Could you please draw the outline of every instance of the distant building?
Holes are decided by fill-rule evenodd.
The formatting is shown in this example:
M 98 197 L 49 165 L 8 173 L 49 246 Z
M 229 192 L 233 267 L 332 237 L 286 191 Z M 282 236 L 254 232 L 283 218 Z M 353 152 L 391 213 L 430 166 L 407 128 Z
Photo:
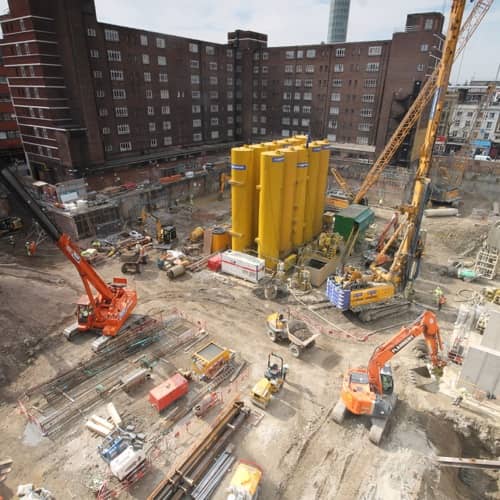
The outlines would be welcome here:
M 12 71 L 5 67 L 1 51 L 0 54 L 0 156 L 4 158 L 15 159 L 20 159 L 24 158 L 20 136 L 13 107 L 9 90 L 8 81 L 9 75 L 12 75 Z
M 466 85 L 453 85 L 448 88 L 444 110 L 438 131 L 438 151 L 446 153 L 457 152 L 471 143 L 473 148 L 471 155 L 479 154 L 500 157 L 500 82 L 496 82 L 498 90 L 493 90 L 488 94 L 489 85 L 494 85 L 494 82 L 480 81 L 473 81 Z
M 330 4 L 327 43 L 342 43 L 346 41 L 348 24 L 350 5 L 350 0 L 331 0 Z
M 60 0 L 56 2 L 33 0 L 9 0 L 10 12 L 1 18 L 5 67 L 14 73 L 9 79 L 10 90 L 26 153 L 34 177 L 52 183 L 72 177 L 90 176 L 100 171 L 189 156 L 213 149 L 225 150 L 235 143 L 267 140 L 273 137 L 309 133 L 314 137 L 328 137 L 346 157 L 366 163 L 380 152 L 441 56 L 443 15 L 433 12 L 408 15 L 405 31 L 393 34 L 392 39 L 360 42 L 280 47 L 268 47 L 266 34 L 239 30 L 229 33 L 226 45 L 97 22 L 94 0 Z M 394 159 L 398 164 L 407 165 L 416 147 L 411 134 Z

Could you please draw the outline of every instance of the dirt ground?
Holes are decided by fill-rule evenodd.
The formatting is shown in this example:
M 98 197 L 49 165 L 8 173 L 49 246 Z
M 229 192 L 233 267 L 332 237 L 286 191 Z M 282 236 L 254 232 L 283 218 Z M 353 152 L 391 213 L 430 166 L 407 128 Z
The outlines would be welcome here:
M 290 369 L 283 389 L 272 401 L 261 419 L 246 423 L 236 436 L 236 456 L 258 463 L 264 471 L 262 498 L 267 499 L 466 499 L 500 498 L 498 473 L 476 471 L 462 478 L 455 469 L 439 469 L 433 460 L 437 455 L 493 458 L 500 453 L 500 427 L 496 419 L 453 406 L 451 398 L 437 391 L 434 383 L 422 373 L 422 363 L 408 347 L 392 361 L 399 401 L 387 436 L 379 448 L 368 442 L 368 420 L 352 416 L 341 427 L 331 420 L 331 411 L 339 396 L 342 373 L 349 367 L 365 364 L 374 348 L 395 333 L 403 322 L 410 323 L 418 314 L 418 307 L 402 316 L 387 318 L 365 325 L 330 308 L 318 309 L 319 319 L 307 306 L 324 302 L 323 289 L 304 297 L 290 296 L 276 303 L 257 298 L 252 285 L 205 270 L 171 281 L 156 266 L 153 257 L 145 272 L 129 279 L 139 296 L 137 313 L 155 315 L 176 308 L 205 323 L 209 338 L 240 353 L 249 367 L 231 392 L 239 391 L 245 400 L 253 384 L 262 377 L 270 350 L 283 356 Z M 21 236 L 15 249 L 0 239 L 0 319 L 2 327 L 0 370 L 2 393 L 0 408 L 1 453 L 14 459 L 13 470 L 0 488 L 0 496 L 14 498 L 18 484 L 31 483 L 48 489 L 59 499 L 93 499 L 92 483 L 108 476 L 107 467 L 96 451 L 100 440 L 85 429 L 86 414 L 62 434 L 43 439 L 27 423 L 16 402 L 24 391 L 91 356 L 92 336 L 70 343 L 61 337 L 62 328 L 73 321 L 71 301 L 83 292 L 78 277 L 71 265 L 46 241 L 37 257 L 25 257 Z M 158 440 L 155 458 L 148 474 L 131 490 L 122 494 L 123 498 L 146 498 L 176 457 L 208 426 L 197 418 L 182 422 L 171 432 L 161 432 L 165 419 L 154 412 L 146 400 L 149 389 L 176 367 L 189 367 L 189 352 L 182 351 L 166 362 L 168 367 L 155 366 L 151 383 L 131 394 L 117 393 L 112 399 L 119 410 L 133 420 L 142 431 Z M 428 230 L 426 258 L 416 289 L 418 303 L 432 305 L 432 291 L 438 282 L 449 299 L 446 306 L 438 316 L 445 341 L 451 331 L 455 309 L 463 299 L 457 293 L 463 288 L 478 290 L 486 283 L 467 284 L 438 275 L 437 268 L 487 231 L 487 223 L 467 217 L 425 220 L 424 227 Z M 265 333 L 265 317 L 282 306 L 311 319 L 311 327 L 325 329 L 315 346 L 298 359 L 292 357 L 286 345 L 271 343 Z M 194 227 L 212 218 L 229 219 L 229 204 L 212 199 L 196 200 L 192 219 L 184 216 L 178 230 L 182 239 Z M 107 279 L 120 274 L 120 262 L 111 260 L 97 270 Z M 364 341 L 345 338 L 341 330 L 372 334 Z M 392 215 L 389 209 L 376 209 L 378 228 Z M 230 473 L 213 496 L 223 500 Z M 99 407 L 93 413 L 106 415 Z

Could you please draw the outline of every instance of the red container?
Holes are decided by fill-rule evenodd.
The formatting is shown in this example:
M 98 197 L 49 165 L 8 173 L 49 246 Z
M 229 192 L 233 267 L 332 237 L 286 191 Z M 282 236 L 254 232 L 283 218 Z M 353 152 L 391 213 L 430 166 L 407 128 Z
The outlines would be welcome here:
M 151 390 L 148 397 L 149 402 L 160 412 L 164 409 L 183 396 L 188 392 L 188 381 L 182 376 L 177 373 Z
M 221 269 L 222 261 L 222 256 L 221 254 L 217 254 L 209 258 L 207 262 L 207 266 L 210 270 L 214 271 L 218 271 Z

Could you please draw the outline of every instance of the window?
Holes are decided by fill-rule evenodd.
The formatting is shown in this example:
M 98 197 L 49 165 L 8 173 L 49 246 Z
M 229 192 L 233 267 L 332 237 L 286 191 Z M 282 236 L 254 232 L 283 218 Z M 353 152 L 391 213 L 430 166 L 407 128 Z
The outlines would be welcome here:
M 157 56 L 157 64 L 161 66 L 165 66 L 167 64 L 166 57 L 164 56 Z
M 253 68 L 253 72 L 254 74 L 258 74 L 259 72 L 259 68 L 258 66 L 254 66 Z
M 228 116 L 227 119 L 227 123 L 229 124 L 233 124 L 233 118 L 232 116 Z
M 98 70 L 94 70 L 93 73 L 94 78 L 96 78 L 97 79 L 102 78 L 102 71 Z M 23 69 L 24 71 L 24 66 Z M 27 75 L 22 75 L 25 76 Z
M 310 119 L 308 118 L 303 118 L 301 121 L 301 125 L 304 127 L 309 127 L 310 123 Z
M 307 80 L 304 80 L 304 87 L 308 88 L 312 88 L 313 84 L 313 80 L 309 79 L 305 79 Z
M 109 135 L 110 133 L 110 128 L 108 127 L 103 127 L 102 130 L 102 135 Z M 37 131 L 35 128 L 35 132 Z M 38 135 L 37 133 L 36 135 Z
M 156 138 L 152 138 L 150 141 L 150 147 L 157 147 L 158 143 L 157 145 L 157 140 Z
M 169 93 L 168 89 L 161 89 L 160 92 L 160 98 L 163 99 L 168 99 L 169 97 Z
M 342 80 L 338 79 L 334 79 L 332 82 L 332 87 L 342 87 Z
M 368 48 L 368 56 L 378 56 L 382 54 L 382 46 L 372 46 Z
M 306 65 L 305 68 L 305 72 L 308 73 L 314 73 L 314 65 Z
M 425 65 L 423 64 L 418 64 L 416 69 L 417 69 L 418 72 L 423 72 L 425 69 Z
M 215 62 L 211 61 L 210 63 L 209 61 L 209 69 L 213 71 L 216 71 L 218 68 L 217 62 Z
M 96 91 L 96 97 L 98 98 L 102 98 L 106 95 L 105 94 L 104 90 L 100 89 Z
M 210 124 L 211 126 L 215 126 L 219 125 L 219 119 L 215 117 L 210 119 Z
M 192 113 L 195 114 L 200 113 L 201 111 L 201 106 L 199 105 L 192 105 Z
M 167 146 L 172 145 L 172 138 L 171 136 L 167 136 L 163 138 L 163 142 L 164 146 Z
M 202 134 L 200 133 L 194 133 L 193 136 L 193 141 L 197 142 L 202 140 Z
M 262 112 L 263 111 L 266 111 L 267 107 L 266 104 L 261 104 L 260 108 Z
M 333 115 L 339 115 L 339 107 L 335 106 L 334 107 L 330 107 L 329 113 Z
M 328 134 L 327 138 L 328 138 L 329 141 L 336 142 L 336 134 Z
M 375 99 L 375 95 L 373 94 L 366 94 L 362 96 L 362 102 L 365 103 L 373 103 Z
M 156 44 L 157 48 L 165 48 L 166 44 L 165 43 L 165 39 L 161 38 L 156 38 Z
M 365 117 L 372 117 L 372 109 L 366 108 L 364 108 L 360 110 L 360 116 Z
M 90 37 L 96 37 L 96 30 L 93 28 L 87 28 L 87 35 Z
M 213 46 L 206 46 L 205 51 L 207 55 L 213 55 L 215 54 L 215 50 Z
M 372 88 L 376 87 L 377 81 L 376 79 L 366 79 L 364 82 L 364 87 L 367 88 Z
M 338 121 L 336 119 L 332 119 L 328 121 L 328 128 L 335 129 L 338 127 Z
M 194 43 L 189 43 L 189 52 L 194 53 L 198 53 L 198 44 Z
M 217 85 L 218 81 L 218 80 L 217 76 L 210 76 L 209 79 L 209 84 L 212 85 Z
M 425 30 L 429 31 L 433 29 L 433 19 L 426 19 L 424 25 L 424 30 Z
M 156 123 L 154 122 L 149 122 L 148 124 L 148 128 L 149 132 L 153 132 L 156 131 Z
M 117 131 L 118 135 L 130 134 L 130 128 L 128 124 L 118 124 L 117 127 Z
M 210 112 L 217 112 L 219 111 L 219 107 L 218 104 L 213 104 L 211 105 L 210 106 Z
M 254 61 L 258 61 L 260 58 L 260 53 L 258 52 L 254 52 L 253 55 L 253 59 Z
M 164 115 L 169 115 L 170 113 L 170 106 L 166 105 L 165 105 L 161 107 L 161 114 Z
M 293 73 L 293 65 L 285 65 L 285 73 Z
M 310 114 L 311 112 L 311 106 L 302 106 L 302 113 L 306 114 Z
M 211 137 L 212 139 L 216 139 L 219 138 L 219 132 L 217 131 L 212 131 L 211 133 Z
M 196 90 L 194 91 L 192 91 L 191 94 L 193 99 L 199 99 L 200 97 L 200 91 Z
M 295 51 L 291 50 L 285 52 L 285 58 L 288 59 L 294 59 L 295 57 Z
M 108 112 L 107 108 L 99 108 L 99 116 L 103 117 L 108 116 Z M 34 112 L 33 115 L 34 117 Z
M 105 152 L 112 152 L 113 148 L 112 145 L 108 144 L 106 146 L 105 144 L 104 150 L 105 148 Z
M 149 72 L 144 72 L 144 81 L 147 82 L 151 82 L 151 73 Z
M 142 63 L 144 64 L 148 64 L 150 63 L 150 59 L 148 54 L 142 54 Z
M 368 137 L 366 136 L 357 136 L 356 141 L 357 144 L 363 145 L 367 145 L 368 143 Z
M 341 99 L 341 94 L 339 93 L 332 93 L 331 97 L 331 101 L 340 101 Z
M 115 110 L 115 116 L 118 117 L 127 117 L 128 115 L 128 108 L 126 107 L 116 107 Z
M 360 123 L 358 126 L 358 130 L 360 131 L 369 132 L 371 128 L 372 125 L 368 123 Z
M 344 57 L 346 49 L 344 48 L 337 48 L 336 51 L 336 57 Z
M 289 100 L 293 97 L 292 96 L 291 92 L 284 92 L 283 95 L 283 99 L 288 100 Z
M 493 122 L 489 121 L 490 122 L 486 122 L 486 127 L 484 128 L 488 129 L 491 129 L 493 125 Z
M 233 131 L 232 129 L 228 129 L 227 132 L 228 137 L 232 137 L 233 135 Z
M 112 93 L 113 97 L 113 99 L 126 99 L 126 93 L 125 89 L 113 89 Z
M 253 127 L 252 130 L 252 134 L 257 134 L 258 132 L 258 127 Z
M 201 127 L 201 119 L 194 119 L 193 122 L 193 127 Z
M 301 73 L 303 68 L 301 64 L 297 65 L 296 65 L 295 69 L 296 73 Z
M 269 53 L 267 52 L 263 52 L 262 55 L 262 60 L 268 60 L 269 58 Z
M 285 79 L 284 82 L 284 86 L 287 87 L 291 87 L 293 84 L 293 80 L 289 79 Z
M 226 49 L 226 57 L 233 57 L 233 50 L 231 49 Z
M 283 105 L 282 107 L 282 111 L 285 113 L 289 113 L 291 110 L 291 106 L 289 105 Z
M 110 74 L 111 80 L 123 81 L 124 79 L 124 74 L 122 70 L 110 70 Z
M 147 35 L 140 35 L 140 42 L 141 46 L 148 46 L 148 39 Z
M 151 89 L 146 89 L 145 93 L 146 97 L 146 99 L 152 99 L 153 97 L 153 93 Z
M 344 67 L 343 64 L 338 63 L 334 65 L 334 72 L 342 72 L 344 71 Z
M 420 51 L 422 52 L 426 52 L 430 49 L 429 48 L 428 44 L 421 44 L 420 47 Z
M 191 84 L 199 84 L 200 78 L 199 80 L 199 75 L 191 75 Z
M 296 79 L 295 82 L 295 87 L 300 87 L 302 84 L 302 80 L 300 79 Z
M 111 61 L 120 62 L 121 60 L 121 52 L 118 50 L 107 50 L 107 52 L 108 60 Z
M 109 41 L 113 41 L 118 42 L 119 40 L 119 34 L 117 30 L 107 29 L 104 30 L 105 34 L 105 40 Z
M 300 100 L 301 98 L 301 93 L 299 92 L 295 92 L 294 95 L 294 100 Z
M 152 106 L 147 106 L 147 110 L 146 108 L 147 114 L 149 116 L 153 116 L 155 114 L 154 109 L 154 107 Z
M 290 123 L 290 117 L 283 117 L 281 122 L 282 122 L 283 125 L 290 125 L 291 121 Z
M 305 100 L 311 101 L 312 99 L 312 93 L 310 92 L 304 92 L 303 97 L 304 101 Z
M 379 70 L 379 64 L 378 62 L 376 63 L 367 63 L 366 70 L 368 72 L 378 72 Z
M 228 77 L 226 82 L 228 86 L 232 86 L 233 84 L 233 79 L 232 77 Z
M 199 61 L 197 60 L 190 60 L 190 67 L 194 69 L 198 69 L 199 67 Z
M 261 116 L 260 119 L 260 123 L 264 124 L 268 121 L 267 120 L 266 116 Z
M 231 64 L 227 64 L 226 67 L 227 72 L 232 72 L 233 70 L 233 65 Z
M 315 58 L 316 56 L 316 50 L 314 49 L 310 49 L 306 51 L 306 58 Z
M 163 121 L 162 126 L 163 130 L 171 130 L 171 121 Z
M 229 100 L 233 99 L 233 93 L 232 91 L 228 91 L 227 94 L 227 99 Z
M 265 135 L 266 133 L 266 129 L 264 128 L 260 128 L 260 133 L 261 135 Z
M 96 49 L 91 49 L 90 52 L 90 57 L 93 58 L 99 58 L 99 51 Z
M 168 74 L 166 73 L 159 73 L 159 82 L 168 82 Z
M 267 74 L 268 72 L 268 66 L 262 66 L 262 72 L 263 74 Z

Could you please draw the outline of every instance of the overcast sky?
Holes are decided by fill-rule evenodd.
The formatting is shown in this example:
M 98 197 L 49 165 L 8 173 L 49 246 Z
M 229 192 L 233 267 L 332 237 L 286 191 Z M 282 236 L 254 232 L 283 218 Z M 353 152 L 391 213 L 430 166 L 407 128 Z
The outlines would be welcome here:
M 226 43 L 227 32 L 239 28 L 267 33 L 269 46 L 317 43 L 326 40 L 330 0 L 95 0 L 99 20 L 105 22 L 215 42 Z M 389 39 L 394 30 L 403 30 L 407 13 L 433 11 L 447 14 L 452 0 L 351 0 L 351 7 L 347 41 Z M 472 79 L 494 79 L 500 62 L 500 2 L 495 2 L 476 32 L 453 70 L 452 82 L 461 82 Z M 466 16 L 473 4 L 467 1 Z M 0 0 L 0 7 L 6 7 L 8 1 Z

